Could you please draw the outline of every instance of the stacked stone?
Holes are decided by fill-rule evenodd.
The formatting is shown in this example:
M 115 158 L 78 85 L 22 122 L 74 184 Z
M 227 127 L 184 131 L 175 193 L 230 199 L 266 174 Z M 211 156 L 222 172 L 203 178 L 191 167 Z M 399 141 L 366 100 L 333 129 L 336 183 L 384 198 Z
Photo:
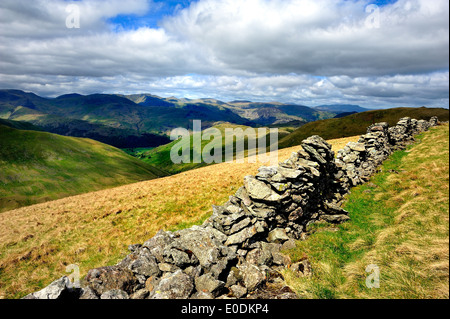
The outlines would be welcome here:
M 290 263 L 289 258 L 281 254 L 280 250 L 294 244 L 292 238 L 299 238 L 307 224 L 320 218 L 333 222 L 339 222 L 348 219 L 346 212 L 336 204 L 343 198 L 339 191 L 340 183 L 336 182 L 334 177 L 337 171 L 331 146 L 320 137 L 314 136 L 302 141 L 303 150 L 293 153 L 290 158 L 276 167 L 261 167 L 255 176 L 246 176 L 242 187 L 223 206 L 214 206 L 212 215 L 204 224 L 175 232 L 167 232 L 161 231 L 142 245 L 134 245 L 129 248 L 133 252 L 116 265 L 89 270 L 82 287 L 78 292 L 78 299 L 99 298 L 103 299 L 120 298 L 212 298 L 229 297 L 242 298 L 250 295 L 269 282 L 280 280 L 281 275 L 274 270 L 286 266 Z M 291 298 L 296 295 L 284 288 L 284 292 L 271 296 L 277 298 Z M 308 268 L 307 263 L 298 268 L 304 270 Z M 41 294 L 27 296 L 31 298 L 43 295 Z M 59 284 L 52 287 L 61 287 L 65 285 Z M 60 278 L 61 283 L 66 279 Z
M 414 135 L 418 134 L 427 130 L 432 126 L 438 125 L 439 122 L 437 117 L 432 117 L 429 121 L 412 119 L 408 117 L 404 117 L 393 127 L 389 127 L 388 123 L 384 122 L 374 124 L 368 127 L 367 134 L 361 136 L 356 143 L 352 142 L 348 143 L 343 149 L 339 150 L 335 161 L 337 166 L 340 170 L 336 176 L 346 190 L 350 188 L 366 182 L 375 172 L 378 166 L 382 164 L 394 150 L 403 149 L 414 140 Z
M 432 125 L 437 125 L 437 118 L 428 121 L 413 121 L 409 118 L 402 118 L 395 127 L 389 128 L 387 123 L 378 123 L 369 127 L 356 143 L 349 143 L 344 149 L 339 151 L 335 160 L 331 145 L 318 136 L 312 136 L 302 142 L 302 149 L 292 155 L 278 166 L 261 167 L 255 176 L 246 176 L 242 187 L 222 206 L 213 206 L 213 215 L 201 225 L 174 232 L 161 231 L 145 243 L 129 246 L 131 253 L 116 265 L 91 269 L 82 282 L 82 288 L 72 287 L 67 277 L 60 278 L 42 290 L 28 295 L 28 299 L 53 299 L 64 298 L 87 299 L 111 299 L 238 298 L 266 297 L 275 298 L 296 298 L 295 294 L 287 287 L 282 286 L 282 276 L 277 270 L 289 265 L 304 275 L 312 272 L 306 259 L 292 266 L 288 257 L 279 252 L 283 249 L 295 246 L 295 239 L 301 238 L 308 224 L 320 220 L 338 224 L 349 219 L 347 212 L 341 208 L 343 197 L 350 188 L 366 181 L 395 148 L 402 147 L 413 138 L 413 133 L 428 129 Z M 269 285 L 275 285 L 277 289 L 267 290 Z
M 435 126 L 439 125 L 440 121 L 439 123 L 439 120 L 437 116 L 434 116 L 430 118 L 429 122 L 430 126 Z
M 336 177 L 338 177 L 346 189 L 366 182 L 375 171 L 378 166 L 390 155 L 391 151 L 389 146 L 388 123 L 384 122 L 371 125 L 367 130 L 367 134 L 361 136 L 357 142 L 350 142 L 342 149 L 337 152 L 336 165 L 343 171 Z
M 431 124 L 433 122 L 429 121 L 431 122 L 424 120 L 418 120 L 416 126 L 415 135 L 420 133 L 421 132 L 427 131 L 431 126 L 436 126 Z
M 411 118 L 405 117 L 400 119 L 398 123 L 394 126 L 389 128 L 389 138 L 390 138 L 389 142 L 393 150 L 404 149 L 407 144 L 411 143 L 414 139 L 414 133 L 415 129 L 411 122 Z

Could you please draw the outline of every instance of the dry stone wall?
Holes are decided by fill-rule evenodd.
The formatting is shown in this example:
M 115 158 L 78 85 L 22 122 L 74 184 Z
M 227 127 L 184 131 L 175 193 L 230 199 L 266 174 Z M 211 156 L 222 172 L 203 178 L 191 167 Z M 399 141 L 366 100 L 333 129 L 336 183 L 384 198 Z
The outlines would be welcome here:
M 280 269 L 288 266 L 305 276 L 311 273 L 311 267 L 306 259 L 292 265 L 287 256 L 280 253 L 283 249 L 296 246 L 294 240 L 303 238 L 308 224 L 321 220 L 331 223 L 340 223 L 349 219 L 347 212 L 341 208 L 345 195 L 350 188 L 367 181 L 377 168 L 394 150 L 401 149 L 414 140 L 414 135 L 424 131 L 438 124 L 438 119 L 434 117 L 429 121 L 402 118 L 393 128 L 386 123 L 378 123 L 370 126 L 357 142 L 348 143 L 336 156 L 327 142 L 318 136 L 312 136 L 302 142 L 301 149 L 277 166 L 261 167 L 255 176 L 246 176 L 242 187 L 222 206 L 213 206 L 212 216 L 201 225 L 174 232 L 161 231 L 144 243 L 129 246 L 130 254 L 116 265 L 91 269 L 83 280 L 80 288 L 72 287 L 67 277 L 60 278 L 42 290 L 28 295 L 28 299 L 52 299 L 63 298 L 86 299 L 112 299 L 237 298 L 297 298 L 288 287 L 284 287 Z

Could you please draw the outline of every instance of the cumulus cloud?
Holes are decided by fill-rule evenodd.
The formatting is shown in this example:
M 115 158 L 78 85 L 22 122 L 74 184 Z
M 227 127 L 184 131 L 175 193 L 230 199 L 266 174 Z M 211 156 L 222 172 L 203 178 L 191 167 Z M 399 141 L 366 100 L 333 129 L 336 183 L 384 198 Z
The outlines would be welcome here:
M 10 87 L 23 89 L 46 95 L 56 95 L 71 92 L 87 93 L 102 92 L 126 93 L 149 92 L 165 96 L 214 97 L 226 100 L 239 99 L 274 100 L 312 105 L 321 103 L 357 101 L 363 105 L 390 106 L 422 103 L 428 105 L 448 106 L 449 4 L 444 0 L 400 0 L 385 6 L 371 6 L 368 0 L 347 1 L 343 0 L 200 0 L 161 19 L 158 28 L 142 27 L 128 29 L 111 23 L 111 19 L 120 16 L 145 16 L 150 10 L 158 10 L 160 3 L 146 0 L 112 1 L 88 0 L 72 2 L 57 0 L 24 1 L 4 0 L 0 5 L 0 87 Z M 68 29 L 65 24 L 68 4 L 77 4 L 80 10 L 80 29 Z
M 366 12 L 368 2 L 364 1 L 295 0 L 291 1 L 280 0 L 266 1 L 253 0 L 247 1 L 222 1 L 208 0 L 199 2 L 184 10 L 180 14 L 165 21 L 164 26 L 167 30 L 183 39 L 188 39 L 205 48 L 219 60 L 235 71 L 282 73 L 294 72 L 328 76 L 343 74 L 353 76 L 358 76 L 413 73 L 448 68 L 448 23 L 448 1 L 399 1 L 393 5 L 379 8 L 374 14 L 378 14 L 378 23 L 368 23 L 371 15 Z

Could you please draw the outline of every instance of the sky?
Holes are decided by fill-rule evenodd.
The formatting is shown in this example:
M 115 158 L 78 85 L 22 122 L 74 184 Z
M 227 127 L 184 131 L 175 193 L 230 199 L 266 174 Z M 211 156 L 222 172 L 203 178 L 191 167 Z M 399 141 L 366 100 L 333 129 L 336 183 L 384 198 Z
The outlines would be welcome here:
M 356 104 L 370 108 L 413 106 L 449 107 L 449 4 L 447 0 L 197 0 L 164 1 L 156 0 L 85 0 L 75 1 L 53 0 L 1 0 L 0 5 L 0 89 L 18 89 L 50 97 L 71 93 L 89 94 L 96 93 L 118 93 L 122 94 L 149 93 L 165 97 L 174 96 L 180 98 L 215 98 L 223 101 L 240 100 L 293 103 L 311 106 L 326 104 Z

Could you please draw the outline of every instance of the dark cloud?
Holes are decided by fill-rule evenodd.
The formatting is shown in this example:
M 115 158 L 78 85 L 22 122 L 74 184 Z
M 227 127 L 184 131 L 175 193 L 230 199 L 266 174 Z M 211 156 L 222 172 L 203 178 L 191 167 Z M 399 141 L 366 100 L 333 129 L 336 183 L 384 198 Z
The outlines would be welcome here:
M 98 92 L 118 92 L 123 93 L 150 92 L 164 96 L 213 97 L 229 100 L 236 98 L 317 104 L 332 102 L 360 101 L 363 105 L 374 104 L 378 106 L 421 104 L 448 107 L 449 5 L 446 0 L 403 0 L 367 11 L 369 1 L 320 0 L 258 0 L 238 1 L 200 0 L 162 20 L 159 28 L 142 27 L 130 30 L 121 29 L 107 22 L 119 15 L 131 15 L 144 16 L 156 3 L 144 0 L 124 1 L 101 1 L 97 0 L 72 2 L 80 7 L 80 29 L 68 29 L 65 24 L 69 2 L 57 0 L 47 1 L 32 1 L 4 0 L 0 5 L 0 87 L 10 87 L 28 90 L 47 95 L 57 95 L 69 92 L 89 93 Z

